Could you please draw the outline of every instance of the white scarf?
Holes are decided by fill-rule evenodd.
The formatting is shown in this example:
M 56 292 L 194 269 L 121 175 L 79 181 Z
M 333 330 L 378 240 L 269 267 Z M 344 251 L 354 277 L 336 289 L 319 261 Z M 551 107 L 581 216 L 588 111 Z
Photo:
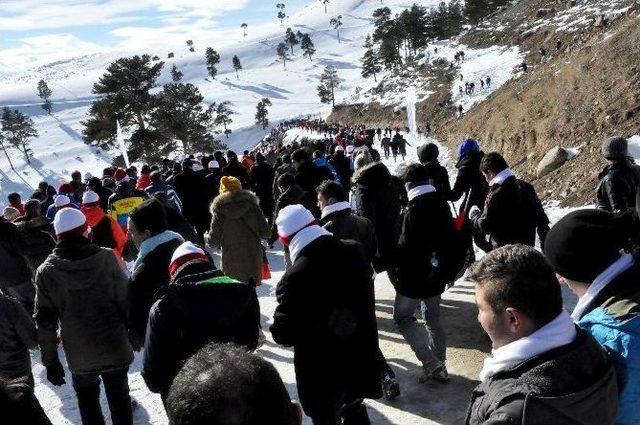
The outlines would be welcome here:
M 425 185 L 418 186 L 413 188 L 408 191 L 408 200 L 411 201 L 415 198 L 422 195 L 435 192 L 436 190 L 434 186 L 427 184 Z
M 567 312 L 563 311 L 556 318 L 529 336 L 517 340 L 497 349 L 492 350 L 491 356 L 485 359 L 483 368 L 480 374 L 480 380 L 484 382 L 499 372 L 507 369 L 533 357 L 556 348 L 569 344 L 576 338 L 577 332 L 574 324 Z
M 338 202 L 327 206 L 323 208 L 321 216 L 322 220 L 323 219 L 327 216 L 333 213 L 341 211 L 348 209 L 352 209 L 350 203 L 345 201 L 346 202 Z
M 294 263 L 301 250 L 309 244 L 320 237 L 332 234 L 323 228 L 317 225 L 314 225 L 303 229 L 296 234 L 292 240 L 289 246 L 289 250 L 291 262 Z
M 585 311 L 600 292 L 612 281 L 618 276 L 630 268 L 635 264 L 634 257 L 630 254 L 623 254 L 620 258 L 599 275 L 596 278 L 588 288 L 586 293 L 580 298 L 571 315 L 572 319 L 576 321 L 580 320 Z
M 516 175 L 513 172 L 510 168 L 507 168 L 499 173 L 489 182 L 489 186 L 500 185 L 508 178 Z

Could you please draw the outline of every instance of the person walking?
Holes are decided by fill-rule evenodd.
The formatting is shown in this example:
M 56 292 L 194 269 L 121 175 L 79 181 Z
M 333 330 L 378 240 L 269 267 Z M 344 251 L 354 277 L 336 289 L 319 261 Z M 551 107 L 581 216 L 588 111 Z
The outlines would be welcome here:
M 64 208 L 55 215 L 54 226 L 58 241 L 53 252 L 38 269 L 35 280 L 37 288 L 35 320 L 38 328 L 38 336 L 43 364 L 47 370 L 47 380 L 54 386 L 65 385 L 64 369 L 59 359 L 57 345 L 59 327 L 62 336 L 62 342 L 76 395 L 83 425 L 100 425 L 105 423 L 100 404 L 100 380 L 104 385 L 113 425 L 131 425 L 133 421 L 127 374 L 129 366 L 133 359 L 133 351 L 128 340 L 127 329 L 129 305 L 128 292 L 128 279 L 115 254 L 111 249 L 100 248 L 88 241 L 89 230 L 84 213 L 71 208 Z
M 98 246 L 113 249 L 121 258 L 125 247 L 127 238 L 122 229 L 114 219 L 106 215 L 101 206 L 101 201 L 99 195 L 92 191 L 88 190 L 83 193 L 83 202 L 81 211 L 87 219 L 87 223 L 91 230 L 91 241 Z
M 439 149 L 437 145 L 433 143 L 428 143 L 417 148 L 418 158 L 420 162 L 425 168 L 426 174 L 428 178 L 428 183 L 434 187 L 439 196 L 446 200 L 450 197 L 451 188 L 447 169 L 440 164 L 438 160 L 439 154 Z
M 275 174 L 272 166 L 267 163 L 263 154 L 258 152 L 255 157 L 256 159 L 254 164 L 251 168 L 250 177 L 252 189 L 258 198 L 260 207 L 264 215 L 267 219 L 268 223 L 271 223 L 273 219 L 274 201 L 273 194 L 273 181 Z
M 182 214 L 191 224 L 196 230 L 199 236 L 203 236 L 207 229 L 210 219 L 208 200 L 208 194 L 205 177 L 193 169 L 194 162 L 189 159 L 185 159 L 182 163 L 182 172 L 174 176 L 172 184 L 182 203 Z
M 628 146 L 628 142 L 625 138 L 619 137 L 613 137 L 605 141 L 602 146 L 602 154 L 609 163 L 599 175 L 597 180 L 599 180 L 596 191 L 597 198 L 596 203 L 597 208 L 605 211 L 614 212 L 624 212 L 628 209 L 634 209 L 637 189 L 640 185 L 640 170 L 629 160 Z

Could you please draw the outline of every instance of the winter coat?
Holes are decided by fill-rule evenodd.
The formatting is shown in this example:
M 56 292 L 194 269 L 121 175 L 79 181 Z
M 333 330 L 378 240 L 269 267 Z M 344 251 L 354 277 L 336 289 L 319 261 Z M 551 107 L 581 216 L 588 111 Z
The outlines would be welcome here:
M 348 192 L 351 184 L 351 177 L 353 173 L 351 169 L 351 164 L 349 158 L 342 154 L 335 154 L 329 161 L 335 170 L 337 174 L 339 181 Z
M 220 181 L 222 176 L 222 171 L 219 169 L 214 169 L 205 177 L 207 186 L 208 194 L 208 205 L 210 205 L 213 199 L 219 195 L 220 185 Z
M 256 163 L 251 169 L 250 177 L 252 188 L 259 200 L 259 204 L 265 216 L 270 220 L 273 214 L 274 206 L 274 201 L 272 188 L 273 186 L 274 172 L 273 167 L 265 163 Z
M 334 180 L 332 172 L 327 167 L 320 167 L 310 162 L 302 165 L 296 170 L 294 177 L 297 184 L 305 191 L 315 193 L 317 187 L 325 180 Z
M 70 371 L 77 374 L 88 373 L 97 373 L 126 368 L 133 361 L 133 352 L 128 339 L 127 327 L 129 310 L 128 279 L 112 250 L 98 247 L 80 235 L 71 235 L 59 240 L 53 252 L 39 268 L 35 278 L 37 289 L 35 318 L 38 328 L 39 341 L 44 367 L 52 366 L 58 362 L 56 333 L 59 325 L 63 346 Z
M 204 234 L 209 223 L 210 217 L 208 209 L 208 195 L 205 177 L 189 168 L 187 168 L 182 172 L 175 176 L 173 180 L 173 186 L 182 203 L 182 214 L 196 229 L 200 234 Z
M 381 388 L 378 378 L 378 342 L 374 292 L 370 266 L 366 261 L 357 242 L 340 240 L 332 236 L 323 236 L 306 245 L 300 252 L 291 268 L 285 272 L 276 289 L 278 304 L 275 311 L 271 333 L 276 343 L 294 348 L 294 361 L 298 391 L 303 409 L 308 416 L 317 416 L 329 401 L 338 399 L 343 395 L 349 400 L 361 398 L 381 398 Z M 327 266 L 339 264 L 339 272 L 333 267 Z
M 487 197 L 485 209 L 480 216 L 471 219 L 474 227 L 481 235 L 489 235 L 493 249 L 507 245 L 519 243 L 531 246 L 535 245 L 536 229 L 543 245 L 549 229 L 549 220 L 539 199 L 533 187 L 528 183 L 511 176 L 502 183 L 492 186 Z
M 284 164 L 278 167 L 275 171 L 273 186 L 274 199 L 278 199 L 281 194 L 280 190 L 278 186 L 278 181 L 279 177 L 283 175 L 289 173 L 287 174 L 295 175 L 295 169 L 291 163 L 287 164 Z
M 115 192 L 110 197 L 108 203 L 108 213 L 120 226 L 126 233 L 127 230 L 129 214 L 137 207 L 150 197 L 146 192 L 134 188 L 132 183 L 127 181 L 118 182 Z
M 46 193 L 37 188 L 33 194 L 32 194 L 30 199 L 35 199 L 41 202 L 41 215 L 45 217 L 48 207 L 54 203 L 54 197 L 57 193 L 55 189 L 50 185 L 48 185 Z
M 323 158 L 316 158 L 313 162 L 315 165 L 319 167 L 328 169 L 331 174 L 331 180 L 336 181 L 340 180 L 336 171 L 333 166 L 326 158 L 322 157 Z
M 0 217 L 0 290 L 19 285 L 31 281 L 32 273 L 26 258 L 26 248 L 27 244 L 23 235 L 15 225 Z
M 613 212 L 623 212 L 629 208 L 635 208 L 636 191 L 640 183 L 640 173 L 630 161 L 626 160 L 612 163 L 608 165 L 598 176 L 599 180 L 597 187 L 597 196 L 596 205 L 598 209 Z
M 412 199 L 403 215 L 402 229 L 399 242 L 397 282 L 394 287 L 398 293 L 409 298 L 420 299 L 438 296 L 444 292 L 445 286 L 449 281 L 448 272 L 452 259 L 452 242 L 455 236 L 452 216 L 449 208 L 445 201 L 435 192 L 420 195 Z
M 619 402 L 617 424 L 640 424 L 640 412 L 638 408 L 640 404 L 640 289 L 638 285 L 640 278 L 640 266 L 636 265 L 619 275 L 604 288 L 589 305 L 578 322 L 579 326 L 587 331 L 610 354 L 617 376 L 619 395 Z
M 322 226 L 336 237 L 343 240 L 352 240 L 359 242 L 363 249 L 363 252 L 368 263 L 372 263 L 377 258 L 377 244 L 374 226 L 369 220 L 365 218 L 352 213 L 351 209 L 345 209 L 325 215 L 320 222 Z
M 138 349 L 143 346 L 149 313 L 152 306 L 170 282 L 169 267 L 173 253 L 183 242 L 182 238 L 171 232 L 164 232 L 145 241 L 142 245 L 131 276 L 129 285 L 130 301 L 130 315 L 129 338 L 134 348 Z
M 168 230 L 170 230 L 181 235 L 185 241 L 189 241 L 195 244 L 202 245 L 204 241 L 201 236 L 197 234 L 195 228 L 176 210 L 170 207 L 165 207 L 165 211 L 166 213 Z
M 468 193 L 469 198 L 467 203 L 469 208 L 472 206 L 476 206 L 483 210 L 485 201 L 488 191 L 488 184 L 480 169 L 480 162 L 484 156 L 484 152 L 473 152 L 459 159 L 456 165 L 458 172 L 454 185 L 450 193 L 449 200 L 453 201 L 457 201 Z
M 613 424 L 616 416 L 617 400 L 617 389 L 613 369 L 606 355 L 594 340 L 580 329 L 575 341 L 567 345 L 548 351 L 500 372 L 479 385 L 474 389 L 465 425 L 507 424 L 556 425 L 602 425 Z
M 150 176 L 151 175 L 142 173 L 136 182 L 136 188 L 141 190 L 145 190 L 151 185 L 151 181 Z
M 398 186 L 393 180 L 390 172 L 384 164 L 378 162 L 366 166 L 355 172 L 352 179 L 353 183 L 351 194 L 351 201 L 353 212 L 368 219 L 373 223 L 378 243 L 379 261 L 374 264 L 377 272 L 386 271 L 396 263 L 397 244 L 400 233 L 400 227 L 401 193 Z
M 270 235 L 268 223 L 258 205 L 258 199 L 254 194 L 248 191 L 242 190 L 219 195 L 213 202 L 211 206 L 212 219 L 209 234 L 209 245 L 222 249 L 221 267 L 224 273 L 228 276 L 243 282 L 258 284 L 262 279 L 262 260 L 263 256 L 261 239 L 267 239 Z
M 224 176 L 231 176 L 237 178 L 241 183 L 244 190 L 249 189 L 250 185 L 249 176 L 247 168 L 245 167 L 237 161 L 233 161 L 223 168 L 222 172 Z
M 45 218 L 41 216 L 30 218 L 24 216 L 17 219 L 14 223 L 24 237 L 24 249 L 23 253 L 28 265 L 34 274 L 37 269 L 54 249 L 56 241 L 55 232 L 51 223 Z
M 0 379 L 10 380 L 31 375 L 31 365 L 29 349 L 37 347 L 37 335 L 35 325 L 33 320 L 22 305 L 15 299 L 4 294 L 0 290 L 0 348 Z
M 304 191 L 296 184 L 294 184 L 282 194 L 277 201 L 274 212 L 274 219 L 272 222 L 271 235 L 268 241 L 269 244 L 273 244 L 278 238 L 276 219 L 280 211 L 287 206 L 299 204 L 310 210 L 315 217 L 320 217 L 319 209 L 317 205 L 317 199 L 314 193 Z
M 449 177 L 447 169 L 436 160 L 431 162 L 424 163 L 422 164 L 425 168 L 427 176 L 429 177 L 428 182 L 431 185 L 435 187 L 437 193 L 447 201 L 450 196 L 451 190 Z
M 127 237 L 122 229 L 114 219 L 106 215 L 100 207 L 95 207 L 82 207 L 81 210 L 86 217 L 88 226 L 91 228 L 91 239 L 94 244 L 100 247 L 113 249 L 121 257 L 127 241 Z
M 152 196 L 156 193 L 163 192 L 166 194 L 169 205 L 171 207 L 180 213 L 182 210 L 182 203 L 179 197 L 175 191 L 172 186 L 165 182 L 160 182 L 149 185 L 144 191 L 150 196 Z
M 249 285 L 230 279 L 208 265 L 195 263 L 186 266 L 174 276 L 164 295 L 154 304 L 151 310 L 145 344 L 142 375 L 150 391 L 166 395 L 173 380 L 186 360 L 194 353 L 209 342 L 225 343 L 232 342 L 253 350 L 257 348 L 260 325 L 260 311 L 255 289 Z

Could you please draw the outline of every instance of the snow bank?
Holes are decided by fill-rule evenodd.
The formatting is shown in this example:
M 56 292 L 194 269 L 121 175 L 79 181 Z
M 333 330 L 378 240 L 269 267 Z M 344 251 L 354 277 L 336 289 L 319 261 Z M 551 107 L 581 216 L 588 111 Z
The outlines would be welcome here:
M 640 135 L 636 135 L 629 138 L 628 139 L 628 143 L 629 155 L 634 159 L 635 163 L 640 165 Z

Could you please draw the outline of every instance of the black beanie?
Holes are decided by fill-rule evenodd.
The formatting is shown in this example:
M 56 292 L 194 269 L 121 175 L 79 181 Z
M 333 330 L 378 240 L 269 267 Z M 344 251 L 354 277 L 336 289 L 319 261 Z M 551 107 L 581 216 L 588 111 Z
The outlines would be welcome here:
M 628 239 L 629 230 L 626 220 L 606 211 L 591 209 L 585 209 L 572 212 L 557 222 L 549 232 L 544 245 L 544 252 L 547 258 L 557 273 L 565 278 L 579 282 L 591 284 L 595 279 L 599 275 L 618 259 Z
M 439 155 L 439 151 L 438 146 L 433 143 L 428 143 L 417 148 L 417 152 L 419 160 L 422 164 L 429 162 L 437 160 Z

